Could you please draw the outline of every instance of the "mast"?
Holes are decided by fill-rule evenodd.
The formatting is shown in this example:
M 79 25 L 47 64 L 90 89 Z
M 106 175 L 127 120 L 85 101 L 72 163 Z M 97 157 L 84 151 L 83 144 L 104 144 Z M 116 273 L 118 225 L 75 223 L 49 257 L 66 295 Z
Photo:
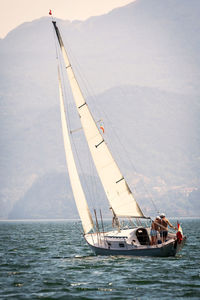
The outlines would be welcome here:
M 99 131 L 99 130 L 93 117 L 84 98 L 74 73 L 71 65 L 66 51 L 58 28 L 55 21 L 52 21 L 61 50 L 64 59 L 65 65 L 67 72 L 69 81 L 76 106 L 82 125 L 83 130 L 96 168 L 109 202 L 111 210 L 115 216 L 120 217 L 144 217 L 144 216 L 139 206 L 135 200 L 131 191 L 129 187 L 110 152 L 106 143 Z
M 64 145 L 68 170 L 71 185 L 76 204 L 82 224 L 84 232 L 84 233 L 88 233 L 90 230 L 94 228 L 94 226 L 87 202 L 82 188 L 79 176 L 77 170 L 73 154 L 70 140 L 68 127 L 66 117 L 63 97 L 59 67 L 58 68 L 59 92 L 60 100 L 60 106 L 61 116 L 62 126 Z

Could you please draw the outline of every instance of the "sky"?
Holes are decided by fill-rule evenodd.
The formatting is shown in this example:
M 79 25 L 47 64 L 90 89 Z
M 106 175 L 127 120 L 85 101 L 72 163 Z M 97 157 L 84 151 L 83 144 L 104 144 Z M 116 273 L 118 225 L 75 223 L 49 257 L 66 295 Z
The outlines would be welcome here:
M 8 32 L 15 28 L 19 25 L 25 22 L 34 20 L 43 16 L 47 16 L 50 8 L 52 10 L 55 17 L 60 18 L 66 20 L 85 20 L 91 16 L 95 16 L 104 14 L 108 12 L 114 8 L 126 5 L 136 0 L 0 0 L 0 38 L 4 38 Z

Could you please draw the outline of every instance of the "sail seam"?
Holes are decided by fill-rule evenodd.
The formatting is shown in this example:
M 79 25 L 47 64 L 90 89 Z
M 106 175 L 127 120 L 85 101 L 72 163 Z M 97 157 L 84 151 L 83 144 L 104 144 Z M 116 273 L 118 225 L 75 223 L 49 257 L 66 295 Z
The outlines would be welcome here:
M 84 103 L 80 106 L 78 107 L 79 109 L 83 107 L 85 104 L 86 106 L 86 102 Z
M 104 142 L 104 140 L 102 140 L 99 144 L 95 145 L 96 148 Z
M 116 180 L 116 184 L 125 179 L 124 178 L 123 176 L 122 178 L 117 181 Z

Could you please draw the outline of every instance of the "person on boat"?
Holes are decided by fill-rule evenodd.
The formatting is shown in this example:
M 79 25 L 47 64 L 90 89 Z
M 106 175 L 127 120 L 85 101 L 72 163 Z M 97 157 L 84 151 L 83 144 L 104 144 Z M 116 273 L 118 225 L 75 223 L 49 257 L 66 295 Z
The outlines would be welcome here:
M 156 245 L 157 243 L 157 233 L 160 229 L 159 223 L 160 225 L 161 220 L 159 216 L 157 216 L 154 221 L 152 221 L 150 234 L 151 238 L 151 245 Z
M 172 228 L 176 230 L 176 227 L 173 226 L 165 216 L 165 215 L 163 212 L 160 216 L 161 220 L 160 225 L 161 223 L 160 235 L 162 243 L 164 243 L 166 241 L 168 234 L 168 225 Z

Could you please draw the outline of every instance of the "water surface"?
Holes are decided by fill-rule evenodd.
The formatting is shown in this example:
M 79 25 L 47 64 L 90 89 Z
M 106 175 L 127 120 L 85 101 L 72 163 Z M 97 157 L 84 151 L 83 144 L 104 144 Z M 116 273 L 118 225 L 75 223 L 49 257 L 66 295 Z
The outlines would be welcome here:
M 175 257 L 165 258 L 135 257 L 120 257 L 114 256 L 106 257 L 93 255 L 84 240 L 80 232 L 81 228 L 79 223 L 72 221 L 36 221 L 0 222 L 0 299 L 151 299 L 174 299 L 179 298 L 200 299 L 200 261 L 199 257 L 200 249 L 200 219 L 195 219 L 180 220 L 184 231 L 188 238 L 186 245 L 180 254 Z

